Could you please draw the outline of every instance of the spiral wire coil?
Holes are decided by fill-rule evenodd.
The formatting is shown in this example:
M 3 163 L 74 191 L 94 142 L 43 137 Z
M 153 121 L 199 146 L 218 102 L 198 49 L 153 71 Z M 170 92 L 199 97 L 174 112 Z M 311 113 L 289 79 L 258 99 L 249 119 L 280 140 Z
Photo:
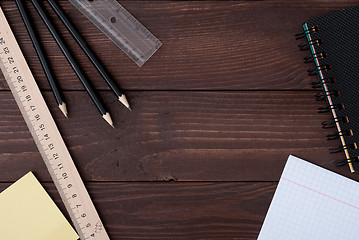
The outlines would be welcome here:
M 342 116 L 338 116 L 331 120 L 323 121 L 322 124 L 322 128 L 326 129 L 331 128 L 335 128 L 339 123 L 343 125 L 349 123 L 349 118 L 340 112 L 345 109 L 343 103 L 330 104 L 328 100 L 328 105 L 318 108 L 318 113 L 325 113 L 333 111 Z M 315 99 L 318 101 L 322 101 L 330 98 L 331 100 L 340 96 L 339 90 L 333 89 L 329 90 L 325 90 L 324 85 L 328 86 L 329 85 L 333 86 L 336 82 L 335 78 L 332 76 L 325 76 L 322 74 L 322 78 L 311 83 L 313 89 L 322 88 L 323 90 L 315 95 Z M 304 57 L 304 63 L 311 63 L 316 62 L 315 66 L 307 70 L 309 76 L 313 76 L 319 73 L 327 72 L 326 75 L 330 75 L 330 71 L 332 70 L 332 66 L 328 64 L 320 64 L 319 60 L 328 58 L 327 52 L 321 51 Z M 309 29 L 295 35 L 296 39 L 300 39 L 305 38 L 308 34 L 312 34 L 313 39 L 307 39 L 307 41 L 298 45 L 300 51 L 304 51 L 309 50 L 313 47 L 323 45 L 324 41 L 316 34 L 320 31 L 318 26 L 314 26 Z M 336 132 L 327 135 L 327 140 L 335 140 L 341 137 L 349 137 L 353 136 L 353 132 L 350 128 L 349 130 L 339 130 Z M 330 148 L 330 153 L 332 154 L 342 152 L 351 149 L 357 149 L 357 144 L 355 143 L 346 144 L 336 147 Z M 333 162 L 335 166 L 342 166 L 349 163 L 359 162 L 359 157 L 352 157 L 350 158 Z M 353 166 L 355 171 L 359 171 L 359 167 Z

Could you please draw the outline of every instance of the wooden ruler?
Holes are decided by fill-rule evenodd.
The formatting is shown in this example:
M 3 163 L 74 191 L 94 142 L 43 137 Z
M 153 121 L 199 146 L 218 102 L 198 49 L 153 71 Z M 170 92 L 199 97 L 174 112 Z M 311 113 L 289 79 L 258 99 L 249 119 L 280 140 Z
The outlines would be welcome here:
M 0 67 L 22 114 L 38 148 L 52 178 L 63 201 L 81 240 L 89 239 L 92 240 L 109 240 L 108 236 L 73 161 L 56 125 L 38 87 L 26 61 L 6 19 L 1 8 L 0 9 Z

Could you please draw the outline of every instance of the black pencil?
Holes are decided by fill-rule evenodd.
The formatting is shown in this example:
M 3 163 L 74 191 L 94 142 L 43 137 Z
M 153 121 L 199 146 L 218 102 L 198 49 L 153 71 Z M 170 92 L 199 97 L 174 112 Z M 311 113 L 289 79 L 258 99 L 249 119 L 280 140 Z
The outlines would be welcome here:
M 65 14 L 61 9 L 56 2 L 56 0 L 48 0 L 48 1 L 50 5 L 58 16 L 77 42 L 88 57 L 94 65 L 98 71 L 116 95 L 119 101 L 124 105 L 131 110 L 131 109 L 125 95 L 122 93 L 116 84 L 112 79 L 111 77 L 102 65 L 101 63 L 82 37 Z
M 52 90 L 57 103 L 60 109 L 67 118 L 67 110 L 66 105 L 60 92 L 56 82 L 52 71 L 50 67 L 42 46 L 40 43 L 38 36 L 32 24 L 27 11 L 24 4 L 23 0 L 16 0 L 16 3 L 22 18 L 30 37 L 34 47 L 40 60 L 40 62 L 42 66 L 49 83 Z
M 47 27 L 52 35 L 65 56 L 73 69 L 82 83 L 96 106 L 102 115 L 103 118 L 113 127 L 114 127 L 112 120 L 109 113 L 107 111 L 97 95 L 92 87 L 87 80 L 85 76 L 73 57 L 69 50 L 54 26 L 53 25 L 45 12 L 42 7 L 37 0 L 31 0 L 37 11 Z

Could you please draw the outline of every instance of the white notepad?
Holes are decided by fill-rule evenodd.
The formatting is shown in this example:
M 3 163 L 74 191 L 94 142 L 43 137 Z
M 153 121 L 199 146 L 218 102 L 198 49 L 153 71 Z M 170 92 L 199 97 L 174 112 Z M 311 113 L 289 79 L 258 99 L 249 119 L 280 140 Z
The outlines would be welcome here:
M 257 240 L 346 240 L 359 240 L 359 183 L 293 156 L 289 156 L 274 196 Z

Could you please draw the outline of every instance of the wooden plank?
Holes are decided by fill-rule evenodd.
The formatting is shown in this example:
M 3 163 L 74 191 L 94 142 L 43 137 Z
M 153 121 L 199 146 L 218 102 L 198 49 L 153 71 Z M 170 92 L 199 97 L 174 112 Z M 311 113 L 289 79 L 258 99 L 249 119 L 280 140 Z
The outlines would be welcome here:
M 71 18 L 118 83 L 125 89 L 139 90 L 208 89 L 224 90 L 243 89 L 309 89 L 312 78 L 307 76 L 306 71 L 312 65 L 305 65 L 302 60 L 308 53 L 298 51 L 298 41 L 294 40 L 294 35 L 301 30 L 301 23 L 309 18 L 343 8 L 356 5 L 356 1 L 283 1 L 124 1 L 123 5 L 132 13 L 164 43 L 161 48 L 141 69 L 135 64 L 67 1 L 60 1 L 61 5 Z M 38 16 L 31 10 L 34 21 L 40 32 L 61 87 L 68 90 L 83 89 L 81 85 Z M 13 1 L 2 1 L 1 5 L 6 13 L 37 79 L 42 89 L 49 89 L 22 21 Z M 76 57 L 97 89 L 107 89 L 106 85 L 56 18 L 51 11 L 52 17 L 61 28 L 61 33 L 69 43 Z M 7 89 L 4 80 L 0 77 L 0 89 Z
M 277 183 L 133 183 L 88 183 L 87 186 L 90 193 L 112 240 L 123 239 L 243 239 L 256 239 L 268 208 Z M 64 208 L 52 182 L 43 185 L 64 213 Z M 0 192 L 7 187 L 10 183 L 0 183 Z
M 293 154 L 358 180 L 358 175 L 352 175 L 346 167 L 334 168 L 331 161 L 344 158 L 344 154 L 330 155 L 327 148 L 340 145 L 339 140 L 328 142 L 324 137 L 334 129 L 322 129 L 320 123 L 324 120 L 330 119 L 330 116 L 317 114 L 316 109 L 322 105 L 314 100 L 314 92 L 288 92 L 284 91 L 272 92 L 179 92 L 175 91 L 145 92 L 129 92 L 134 111 L 130 112 L 117 101 L 111 92 L 102 92 L 101 95 L 109 109 L 117 128 L 113 130 L 99 115 L 87 94 L 83 92 L 66 92 L 65 97 L 68 104 L 70 119 L 65 119 L 59 110 L 50 92 L 45 92 L 44 96 L 47 101 L 62 134 L 82 177 L 86 180 L 97 181 L 215 181 L 274 181 L 278 180 L 288 155 Z M 0 92 L 0 166 L 1 172 L 0 181 L 16 180 L 30 169 L 36 170 L 41 178 L 49 180 L 47 172 L 10 92 Z

